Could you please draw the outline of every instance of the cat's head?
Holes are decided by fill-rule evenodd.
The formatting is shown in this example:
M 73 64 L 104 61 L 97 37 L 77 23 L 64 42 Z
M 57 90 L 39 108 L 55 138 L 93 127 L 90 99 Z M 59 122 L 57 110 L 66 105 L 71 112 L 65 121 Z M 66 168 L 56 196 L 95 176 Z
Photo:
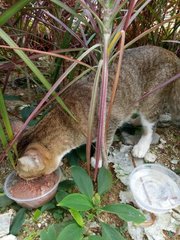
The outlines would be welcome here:
M 50 154 L 48 150 L 46 148 L 39 144 L 33 143 L 34 144 L 30 144 L 22 156 L 18 159 L 16 168 L 18 175 L 22 178 L 27 179 L 31 179 L 39 177 L 47 174 L 48 172 L 47 166 L 47 162 L 50 162 Z

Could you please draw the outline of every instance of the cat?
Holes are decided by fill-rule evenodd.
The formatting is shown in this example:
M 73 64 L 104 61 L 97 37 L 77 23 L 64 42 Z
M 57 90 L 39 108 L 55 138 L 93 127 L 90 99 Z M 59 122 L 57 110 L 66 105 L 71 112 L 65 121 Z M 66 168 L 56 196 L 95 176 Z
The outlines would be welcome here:
M 132 153 L 134 157 L 143 158 L 147 152 L 151 143 L 153 131 L 153 127 L 158 118 L 159 114 L 163 113 L 164 109 L 168 107 L 172 115 L 173 120 L 176 124 L 180 124 L 180 78 L 157 91 L 150 96 L 139 102 L 134 104 L 143 94 L 159 84 L 164 82 L 180 72 L 180 60 L 176 55 L 169 51 L 159 47 L 151 46 L 142 46 L 135 48 L 129 49 L 124 52 L 121 75 L 112 111 L 110 125 L 107 134 L 107 149 L 111 146 L 115 132 L 119 126 L 129 119 L 131 115 L 134 111 L 139 112 L 140 119 L 143 129 L 143 133 L 138 143 L 133 148 Z M 86 143 L 86 136 L 88 120 L 88 115 L 92 89 L 94 78 L 94 73 L 91 73 L 78 81 L 69 88 L 62 97 L 68 107 L 75 115 L 78 119 L 77 123 L 65 113 L 58 104 L 35 126 L 26 131 L 18 142 L 17 147 L 20 157 L 17 162 L 17 172 L 19 176 L 26 179 L 35 178 L 44 175 L 49 174 L 58 168 L 62 160 L 63 156 L 75 148 Z M 116 61 L 109 68 L 109 77 L 108 94 L 107 103 L 110 99 L 113 79 L 116 72 Z M 96 128 L 97 124 L 97 114 L 96 112 L 93 133 L 93 138 L 95 139 Z

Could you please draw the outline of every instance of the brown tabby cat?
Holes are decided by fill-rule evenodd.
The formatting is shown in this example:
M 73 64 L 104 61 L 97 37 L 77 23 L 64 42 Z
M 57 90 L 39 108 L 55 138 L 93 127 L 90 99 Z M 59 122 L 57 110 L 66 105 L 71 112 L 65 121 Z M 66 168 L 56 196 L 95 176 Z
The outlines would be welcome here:
M 116 129 L 136 111 L 140 113 L 141 122 L 144 132 L 138 143 L 134 147 L 132 153 L 135 157 L 144 157 L 150 146 L 153 130 L 152 128 L 160 113 L 162 113 L 165 107 L 168 107 L 172 115 L 174 122 L 180 121 L 180 79 L 170 84 L 146 98 L 135 107 L 133 103 L 140 98 L 144 93 L 149 91 L 157 85 L 164 82 L 175 75 L 180 72 L 180 60 L 171 52 L 159 47 L 149 46 L 143 46 L 137 48 L 126 50 L 124 54 L 122 69 L 121 74 L 121 79 L 118 87 L 112 112 L 110 125 L 107 136 L 107 146 L 111 146 Z M 85 134 L 87 130 L 88 114 L 91 96 L 92 86 L 94 78 L 94 73 L 84 77 L 75 84 L 70 87 L 63 96 L 65 103 L 78 119 L 78 123 L 71 119 L 58 105 L 36 126 L 30 129 L 23 135 L 18 144 L 18 150 L 21 156 L 18 160 L 17 167 L 17 171 L 20 176 L 24 178 L 32 178 L 51 173 L 59 166 L 64 155 L 73 149 L 85 143 L 86 139 Z M 112 63 L 109 70 L 111 78 L 109 82 L 108 92 L 109 100 L 114 76 L 116 72 L 116 63 Z M 97 114 L 96 116 L 96 122 L 94 126 L 94 139 L 97 120 Z

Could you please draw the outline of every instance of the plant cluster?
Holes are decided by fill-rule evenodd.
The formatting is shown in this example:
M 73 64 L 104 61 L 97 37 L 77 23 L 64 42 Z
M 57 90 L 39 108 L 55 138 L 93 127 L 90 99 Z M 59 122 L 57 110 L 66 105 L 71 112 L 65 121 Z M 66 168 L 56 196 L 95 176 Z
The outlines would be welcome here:
M 74 166 L 70 168 L 75 183 L 79 191 L 77 194 L 77 192 L 69 194 L 63 190 L 59 192 L 59 198 L 63 198 L 59 201 L 58 206 L 67 210 L 71 215 L 74 220 L 65 222 L 57 226 L 52 225 L 47 229 L 40 233 L 41 240 L 48 240 L 52 239 L 52 235 L 54 240 L 65 240 L 69 239 L 78 240 L 84 239 L 91 240 L 119 240 L 124 238 L 119 231 L 115 228 L 106 223 L 101 220 L 101 215 L 104 212 L 114 214 L 121 219 L 128 222 L 129 221 L 139 224 L 145 221 L 144 215 L 139 211 L 133 207 L 127 204 L 118 203 L 112 204 L 102 205 L 102 196 L 109 191 L 112 187 L 112 177 L 110 172 L 106 168 L 101 168 L 98 174 L 97 183 L 97 191 L 95 191 L 92 180 L 84 169 L 78 166 Z M 92 223 L 96 223 L 98 227 L 98 234 L 93 233 L 91 226 Z

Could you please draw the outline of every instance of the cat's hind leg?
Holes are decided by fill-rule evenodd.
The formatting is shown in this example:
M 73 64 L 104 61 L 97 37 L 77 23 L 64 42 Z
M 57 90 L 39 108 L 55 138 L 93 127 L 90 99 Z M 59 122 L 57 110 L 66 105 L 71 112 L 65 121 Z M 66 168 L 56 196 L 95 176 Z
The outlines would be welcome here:
M 143 133 L 138 143 L 133 147 L 132 154 L 135 157 L 139 158 L 143 158 L 149 149 L 152 141 L 153 129 L 154 123 L 149 122 L 141 113 L 140 115 L 140 121 L 143 129 Z

